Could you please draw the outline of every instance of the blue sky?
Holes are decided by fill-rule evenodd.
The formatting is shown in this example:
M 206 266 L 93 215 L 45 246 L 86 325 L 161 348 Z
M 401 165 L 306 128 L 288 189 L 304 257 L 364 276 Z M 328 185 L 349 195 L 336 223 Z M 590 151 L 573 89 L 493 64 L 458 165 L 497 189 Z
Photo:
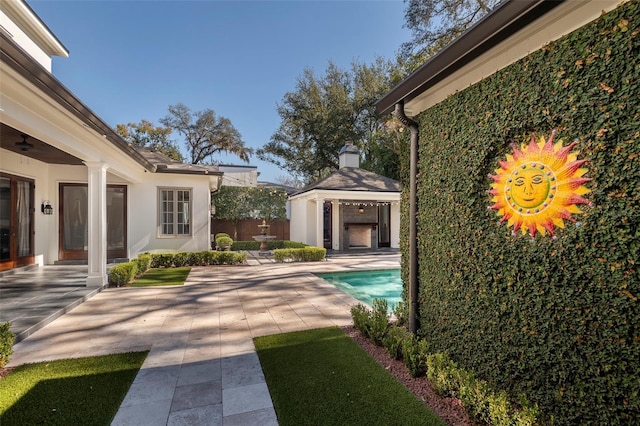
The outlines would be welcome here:
M 369 1 L 216 1 L 106 0 L 98 1 L 26 0 L 32 8 L 70 52 L 69 58 L 54 57 L 53 74 L 110 126 L 146 119 L 158 125 L 170 105 L 184 102 L 193 112 L 211 108 L 219 115 L 229 118 L 248 146 L 256 149 L 266 144 L 281 122 L 276 108 L 286 92 L 295 90 L 297 80 L 307 66 L 321 77 L 330 61 L 347 70 L 353 60 L 371 64 L 376 56 L 392 59 L 402 42 L 409 40 L 409 31 L 403 27 L 405 5 L 401 0 Z M 259 167 L 259 180 L 274 181 L 287 174 L 270 163 L 260 162 L 254 154 L 249 164 Z M 217 161 L 227 164 L 246 164 L 233 155 L 222 155 Z

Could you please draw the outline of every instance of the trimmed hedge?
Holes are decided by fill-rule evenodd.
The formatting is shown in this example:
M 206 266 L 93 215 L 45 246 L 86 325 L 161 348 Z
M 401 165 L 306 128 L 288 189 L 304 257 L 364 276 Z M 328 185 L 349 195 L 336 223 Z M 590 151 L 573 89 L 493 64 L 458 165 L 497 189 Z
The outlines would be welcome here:
M 375 344 L 384 347 L 393 358 L 402 360 L 409 374 L 414 377 L 426 376 L 436 392 L 441 395 L 459 398 L 467 412 L 480 423 L 497 426 L 533 426 L 538 424 L 539 410 L 535 405 L 531 405 L 525 398 L 521 398 L 518 404 L 512 404 L 504 391 L 496 391 L 487 382 L 477 379 L 472 372 L 461 368 L 444 353 L 429 354 L 427 341 L 418 337 L 396 323 L 388 324 L 386 299 L 373 299 L 373 310 L 360 303 L 351 307 L 351 314 L 355 327 Z
M 13 344 L 15 340 L 15 335 L 10 329 L 10 323 L 6 322 L 0 325 L 0 368 L 4 367 L 9 361 L 9 357 L 13 352 Z
M 199 252 L 188 252 L 141 254 L 138 258 L 128 262 L 118 264 L 110 268 L 108 275 L 108 280 L 109 286 L 116 287 L 125 285 L 132 281 L 135 277 L 142 274 L 151 268 L 194 266 L 221 265 L 230 265 L 245 264 L 247 259 L 247 253 L 243 252 L 223 251 L 225 252 L 211 251 L 203 251 Z
M 151 263 L 151 268 L 168 267 L 193 266 L 221 265 L 242 264 L 246 263 L 247 256 L 246 252 L 223 251 L 208 251 L 194 252 L 158 253 L 151 253 L 152 260 Z
M 118 287 L 123 286 L 127 284 L 133 280 L 138 274 L 138 262 L 134 261 L 120 263 L 110 268 L 108 272 L 108 282 L 109 286 L 114 287 Z
M 540 422 L 561 425 L 625 425 L 640 417 L 640 277 L 637 270 L 640 257 L 640 141 L 640 1 L 632 0 L 478 83 L 455 94 L 418 115 L 421 137 L 419 150 L 418 237 L 420 335 L 426 337 L 429 353 L 446 353 L 454 363 L 517 403 L 521 396 L 540 408 Z M 585 214 L 573 215 L 579 222 L 558 230 L 556 240 L 546 236 L 512 236 L 505 223 L 498 225 L 495 211 L 489 211 L 491 181 L 487 178 L 510 151 L 509 142 L 526 143 L 532 133 L 548 136 L 553 128 L 566 145 L 577 138 L 580 158 L 587 159 L 591 207 L 581 207 Z M 406 240 L 408 226 L 405 212 L 402 234 Z M 403 195 L 403 211 L 408 212 L 406 190 Z M 403 265 L 409 256 L 403 243 Z
M 271 240 L 267 242 L 267 246 L 269 250 L 279 249 L 284 248 L 303 248 L 308 245 L 302 243 L 293 241 L 285 240 Z M 235 241 L 232 245 L 232 250 L 237 251 L 242 251 L 240 250 L 249 251 L 255 251 L 260 249 L 260 241 Z
M 152 260 L 152 256 L 149 254 L 140 254 L 134 261 L 136 262 L 138 271 L 139 273 L 143 273 L 150 269 Z
M 319 261 L 326 259 L 326 248 L 312 247 L 310 246 L 302 248 L 295 248 L 275 249 L 273 255 L 275 261 L 280 262 L 285 262 L 289 261 L 294 262 Z

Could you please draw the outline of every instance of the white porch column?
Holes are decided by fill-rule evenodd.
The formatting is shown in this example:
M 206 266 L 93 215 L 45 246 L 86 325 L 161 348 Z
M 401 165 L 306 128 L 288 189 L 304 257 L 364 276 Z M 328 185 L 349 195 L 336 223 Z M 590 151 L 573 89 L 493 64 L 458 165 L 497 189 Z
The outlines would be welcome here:
M 332 248 L 337 251 L 341 249 L 340 245 L 342 237 L 342 227 L 340 221 L 340 206 L 339 199 L 333 199 L 332 202 Z
M 106 189 L 107 185 L 106 174 L 108 167 L 105 163 L 99 162 L 84 162 L 88 169 L 88 268 L 87 287 L 99 287 L 104 286 L 108 283 L 107 274 L 107 237 L 106 228 L 107 224 L 106 215 Z
M 324 202 L 323 198 L 319 197 L 316 200 L 316 236 L 315 240 L 316 240 L 315 246 L 320 247 L 320 248 L 324 247 L 324 236 L 323 232 L 324 222 L 324 205 L 323 207 Z

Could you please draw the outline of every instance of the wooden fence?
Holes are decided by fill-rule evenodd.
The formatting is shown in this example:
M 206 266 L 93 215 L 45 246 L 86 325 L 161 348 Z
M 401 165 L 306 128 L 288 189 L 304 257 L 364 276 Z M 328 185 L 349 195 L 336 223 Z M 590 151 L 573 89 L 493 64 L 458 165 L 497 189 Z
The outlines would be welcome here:
M 252 236 L 260 235 L 261 229 L 257 226 L 262 224 L 262 220 L 254 219 L 250 219 L 240 220 L 235 226 L 234 221 L 217 219 L 211 219 L 211 231 L 213 235 L 222 232 L 229 234 L 234 241 L 253 241 Z M 268 235 L 272 235 L 276 236 L 276 240 L 290 240 L 290 235 L 289 220 L 283 221 L 272 221 L 268 230 Z

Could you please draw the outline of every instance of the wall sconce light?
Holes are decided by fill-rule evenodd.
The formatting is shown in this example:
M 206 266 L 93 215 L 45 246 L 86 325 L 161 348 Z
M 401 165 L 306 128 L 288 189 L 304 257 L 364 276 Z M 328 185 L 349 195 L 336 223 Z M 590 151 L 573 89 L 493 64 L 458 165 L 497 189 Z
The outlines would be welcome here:
M 359 205 L 358 209 L 358 213 L 361 214 L 363 214 L 365 210 L 364 211 L 364 207 L 363 205 Z
M 211 204 L 210 211 L 210 215 L 213 216 L 216 214 L 216 206 L 213 204 Z
M 52 215 L 53 213 L 53 208 L 50 203 L 51 202 L 47 200 L 42 203 L 41 208 L 42 213 L 46 215 Z

